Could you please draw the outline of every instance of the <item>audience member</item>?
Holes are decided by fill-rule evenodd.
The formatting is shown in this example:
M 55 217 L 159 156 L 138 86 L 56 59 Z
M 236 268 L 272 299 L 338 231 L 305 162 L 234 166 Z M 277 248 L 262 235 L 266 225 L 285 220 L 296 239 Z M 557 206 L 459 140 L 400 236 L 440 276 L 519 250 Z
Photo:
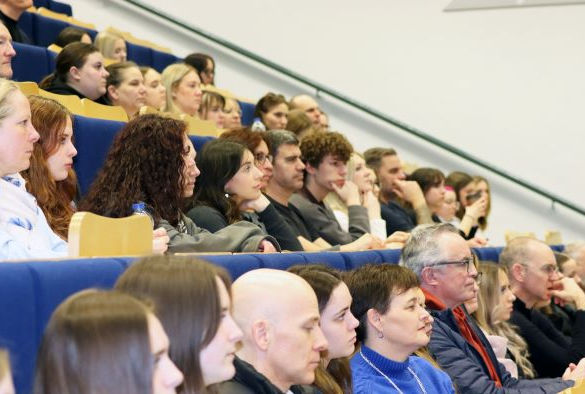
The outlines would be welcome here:
M 573 259 L 576 263 L 576 274 L 581 278 L 581 282 L 585 284 L 585 242 L 581 241 L 582 242 L 577 242 L 569 243 L 565 248 L 564 253 Z
M 459 208 L 456 214 L 460 221 L 459 228 L 463 233 L 467 240 L 474 238 L 477 231 L 479 218 L 485 216 L 487 204 L 487 196 L 482 195 L 482 192 L 475 189 L 475 184 L 471 176 L 463 172 L 456 171 L 449 174 L 445 183 L 453 188 L 458 199 L 459 204 Z
M 140 67 L 144 82 L 146 92 L 145 101 L 145 105 L 149 106 L 159 111 L 164 108 L 166 101 L 166 89 L 162 82 L 162 77 L 160 73 L 151 67 Z
M 321 130 L 326 131 L 328 131 L 330 127 L 329 120 L 329 116 L 323 111 L 321 111 L 320 118 L 320 126 Z
M 346 279 L 353 300 L 351 311 L 358 319 L 357 338 L 360 343 L 360 349 L 352 358 L 351 362 L 354 394 L 363 394 L 389 392 L 390 387 L 400 393 L 430 392 L 435 393 L 454 393 L 453 385 L 448 375 L 435 367 L 423 358 L 414 356 L 414 352 L 428 344 L 431 334 L 433 319 L 425 308 L 425 298 L 419 287 L 419 281 L 413 272 L 403 267 L 389 264 L 363 266 L 350 273 Z
M 307 114 L 303 111 L 298 109 L 294 109 L 289 111 L 287 118 L 287 123 L 285 129 L 292 132 L 296 135 L 299 140 L 303 138 L 304 136 L 313 132 L 320 129 L 314 128 L 311 120 Z
M 578 274 L 578 269 L 577 262 L 571 257 L 565 253 L 554 252 L 555 258 L 559 271 L 566 277 L 574 279 L 576 283 L 583 287 L 583 282 Z
M 125 61 L 112 64 L 106 67 L 109 74 L 107 81 L 107 98 L 112 105 L 121 106 L 127 114 L 129 119 L 132 119 L 139 115 L 140 108 L 146 104 L 146 90 L 142 74 L 135 62 Z
M 320 130 L 321 126 L 321 111 L 319 106 L 317 102 L 312 97 L 308 95 L 303 94 L 292 97 L 290 101 L 290 109 L 299 109 L 303 111 L 308 115 L 311 120 L 314 127 Z
M 512 292 L 505 267 L 489 262 L 481 262 L 478 269 L 481 276 L 479 299 L 479 306 L 475 315 L 465 302 L 466 310 L 476 318 L 477 324 L 483 331 L 499 361 L 514 378 L 532 378 L 536 376 L 533 365 L 528 358 L 528 346 L 517 330 L 509 321 L 513 308 L 513 303 L 516 298 Z
M 485 232 L 487 228 L 488 224 L 488 217 L 490 213 L 491 209 L 491 190 L 488 182 L 486 178 L 479 176 L 474 176 L 473 179 L 476 192 L 481 192 L 482 197 L 485 197 L 486 203 L 484 215 L 479 217 L 478 221 L 479 231 Z
M 375 243 L 371 235 L 367 234 L 350 244 L 333 246 L 323 239 L 313 225 L 312 220 L 305 220 L 298 209 L 288 202 L 293 194 L 303 188 L 303 171 L 305 167 L 302 161 L 298 138 L 291 132 L 283 130 L 267 131 L 264 135 L 273 159 L 273 174 L 265 189 L 266 196 L 295 233 L 304 250 L 309 251 L 315 251 L 325 249 L 332 249 L 344 251 L 354 251 L 368 249 Z
M 202 83 L 206 85 L 214 85 L 215 67 L 215 63 L 214 59 L 210 56 L 205 54 L 199 53 L 195 53 L 187 56 L 184 60 L 185 64 L 186 64 L 197 70 L 198 75 Z
M 226 97 L 226 102 L 223 110 L 224 114 L 224 128 L 227 129 L 238 128 L 242 127 L 241 119 L 242 115 L 242 111 L 238 102 L 236 99 Z
M 365 161 L 362 155 L 357 152 L 353 152 L 350 157 L 347 163 L 347 172 L 344 180 L 352 182 L 357 186 L 361 205 L 367 209 L 369 219 L 369 223 L 372 234 L 381 239 L 386 239 L 386 224 L 381 217 L 381 211 L 379 203 L 373 192 L 373 185 L 375 182 L 375 174 L 365 165 Z M 349 231 L 348 207 L 339 196 L 336 192 L 329 192 L 325 197 L 324 202 L 333 212 L 343 231 Z
M 305 222 L 311 221 L 321 237 L 330 244 L 348 244 L 370 232 L 370 228 L 367 208 L 361 205 L 358 188 L 353 182 L 345 180 L 347 169 L 347 163 L 353 150 L 352 146 L 342 134 L 335 132 L 308 135 L 301 141 L 300 148 L 305 166 L 304 187 L 291 197 L 290 201 L 300 212 Z M 335 192 L 348 207 L 349 226 L 348 231 L 344 231 L 339 224 L 333 212 L 322 202 L 329 192 Z
M 37 130 L 40 136 L 39 142 L 35 144 L 32 152 L 30 167 L 21 173 L 26 182 L 26 188 L 36 199 L 37 203 L 43 212 L 51 229 L 63 239 L 67 241 L 69 223 L 75 210 L 75 200 L 77 192 L 77 178 L 72 167 L 77 151 L 73 144 L 73 117 L 69 110 L 59 103 L 51 99 L 38 96 L 29 96 L 32 126 Z
M 132 214 L 132 204 L 142 200 L 151 212 L 155 226 L 165 228 L 170 239 L 168 250 L 172 252 L 184 252 L 205 251 L 214 252 L 274 250 L 273 244 L 267 241 L 259 228 L 252 224 L 245 222 L 236 223 L 214 234 L 208 232 L 198 227 L 181 212 L 183 200 L 192 196 L 196 178 L 200 173 L 195 164 L 196 153 L 191 142 L 186 133 L 186 124 L 181 121 L 154 115 L 143 115 L 127 123 L 115 138 L 101 170 L 85 198 L 80 205 L 79 209 L 110 217 L 125 217 Z
M 12 39 L 10 33 L 4 24 L 0 23 L 0 78 L 11 79 L 13 75 L 12 64 L 11 65 L 12 59 L 16 54 L 16 52 L 12 44 Z
M 20 27 L 18 22 L 23 13 L 29 8 L 33 6 L 33 0 L 3 0 L 0 4 L 0 21 L 8 30 L 12 39 L 16 42 L 27 44 L 32 44 L 32 41 Z
M 263 174 L 261 180 L 261 189 L 264 189 L 272 176 L 273 169 L 272 164 L 272 157 L 269 152 L 267 144 L 263 138 L 263 134 L 259 132 L 252 132 L 246 128 L 241 128 L 237 129 L 232 129 L 221 134 L 219 138 L 231 140 L 238 142 L 246 146 L 254 155 L 254 163 L 258 169 L 260 169 Z
M 581 379 L 585 374 L 585 361 L 575 368 L 567 363 L 567 368 L 562 379 L 519 380 L 512 377 L 498 361 L 486 337 L 469 316 L 462 305 L 466 301 L 472 299 L 476 293 L 476 279 L 478 274 L 470 248 L 454 226 L 445 223 L 418 226 L 411 232 L 411 236 L 402 251 L 401 264 L 414 271 L 421 283 L 421 287 L 426 297 L 426 305 L 434 319 L 433 330 L 429 344 L 430 353 L 444 371 L 450 375 L 459 392 L 466 393 L 503 393 L 509 390 L 516 390 L 527 393 L 536 390 L 547 393 L 556 393 L 574 385 L 573 379 Z
M 456 213 L 459 207 L 459 203 L 453 187 L 449 186 L 444 186 L 444 193 L 443 204 L 437 209 L 435 213 L 438 220 L 442 223 L 448 223 L 458 227 L 460 223 L 459 219 L 456 217 Z
M 201 104 L 198 111 L 199 118 L 203 120 L 207 120 L 212 122 L 220 129 L 224 128 L 224 116 L 225 98 L 221 94 L 214 92 L 209 91 L 205 91 L 202 95 L 201 100 Z
M 9 357 L 8 353 L 5 349 L 0 349 L 0 394 L 15 394 L 15 390 L 14 388 L 10 366 Z
M 123 37 L 119 34 L 114 32 L 108 31 L 102 31 L 96 35 L 94 40 L 94 44 L 102 54 L 106 58 L 111 59 L 117 62 L 125 62 L 127 59 L 127 48 L 126 43 Z
M 198 182 L 198 187 L 193 200 L 193 208 L 188 212 L 187 216 L 198 225 L 211 232 L 215 232 L 241 220 L 246 220 L 258 226 L 263 232 L 276 238 L 281 247 L 286 250 L 302 250 L 296 236 L 266 197 L 260 192 L 262 172 L 255 166 L 253 154 L 241 143 L 225 139 L 217 139 L 207 143 L 199 153 L 197 159 L 197 165 L 201 172 Z
M 262 129 L 256 131 L 277 130 L 285 129 L 287 122 L 287 117 L 289 110 L 289 106 L 283 95 L 269 92 L 260 99 L 257 103 L 254 112 L 254 117 L 262 123 L 263 127 Z
M 246 272 L 235 281 L 232 287 L 234 319 L 242 330 L 244 335 L 234 363 L 236 370 L 235 378 L 219 386 L 219 393 L 252 393 L 278 394 L 290 392 L 295 394 L 307 392 L 298 385 L 308 385 L 313 383 L 315 378 L 315 369 L 319 366 L 321 353 L 327 350 L 327 343 L 320 326 L 320 318 L 317 298 L 314 291 L 305 280 L 296 275 L 283 271 L 268 269 L 259 269 Z
M 204 387 L 233 378 L 235 372 L 233 361 L 237 343 L 242 337 L 242 332 L 231 317 L 231 302 L 230 298 L 231 282 L 229 275 L 224 269 L 198 259 L 172 256 L 146 257 L 132 264 L 116 282 L 115 288 L 139 299 L 152 302 L 156 313 L 169 337 L 170 342 L 169 353 L 170 358 L 184 374 L 184 382 L 178 391 L 182 394 L 192 394 L 206 392 Z
M 39 135 L 31 123 L 31 112 L 29 102 L 14 83 L 4 79 L 0 79 L 0 260 L 63 257 L 67 254 L 67 244 L 52 231 L 43 212 L 39 207 L 34 197 L 26 191 L 25 181 L 19 173 L 29 168 L 34 148 L 34 143 L 39 140 Z
M 321 354 L 321 362 L 315 373 L 315 381 L 313 385 L 322 393 L 337 394 L 349 394 L 353 392 L 352 387 L 351 374 L 348 357 L 354 353 L 356 338 L 356 327 L 360 324 L 350 311 L 352 300 L 348 287 L 343 281 L 339 272 L 325 265 L 296 265 L 287 270 L 298 275 L 307 281 L 316 293 L 321 318 L 320 325 L 329 345 L 327 351 Z
M 108 104 L 105 99 L 106 87 L 106 81 L 109 74 L 105 68 L 102 54 L 92 45 L 79 42 L 68 44 L 57 56 L 56 61 L 56 68 L 54 72 L 42 80 L 39 87 L 53 93 L 65 95 L 76 95 L 81 98 L 87 98 L 102 104 Z
M 499 263 L 507 267 L 512 290 L 516 297 L 511 322 L 518 326 L 520 333 L 527 343 L 530 354 L 529 358 L 539 376 L 560 376 L 569 363 L 576 363 L 585 356 L 585 294 L 572 278 L 563 277 L 559 274 L 554 255 L 549 246 L 542 242 L 531 238 L 520 237 L 512 240 L 502 251 L 499 258 Z M 566 337 L 554 327 L 553 323 L 534 307 L 541 303 L 548 304 L 553 296 L 564 302 L 570 302 L 574 304 L 576 309 L 571 337 Z
M 68 26 L 61 31 L 55 40 L 54 44 L 62 48 L 73 42 L 80 42 L 88 44 L 92 44 L 92 40 L 90 36 L 86 30 L 76 27 L 72 26 Z
M 86 290 L 74 294 L 61 303 L 53 313 L 44 334 L 38 355 L 34 389 L 34 394 L 93 393 L 173 393 L 183 380 L 182 374 L 168 356 L 169 340 L 158 318 L 142 303 L 130 296 L 111 291 Z
M 185 114 L 196 117 L 200 106 L 202 93 L 200 85 L 201 83 L 198 75 L 195 69 L 184 64 L 173 64 L 168 66 L 163 70 L 162 77 L 162 81 L 167 93 L 166 102 L 164 111 L 179 114 Z
M 379 199 L 382 205 L 381 209 L 382 217 L 386 222 L 387 234 L 391 234 L 397 231 L 409 232 L 417 224 L 424 224 L 432 222 L 431 214 L 419 185 L 414 181 L 407 181 L 406 176 L 402 168 L 402 164 L 395 150 L 387 148 L 371 148 L 364 152 L 366 164 L 375 171 L 378 178 L 380 188 Z

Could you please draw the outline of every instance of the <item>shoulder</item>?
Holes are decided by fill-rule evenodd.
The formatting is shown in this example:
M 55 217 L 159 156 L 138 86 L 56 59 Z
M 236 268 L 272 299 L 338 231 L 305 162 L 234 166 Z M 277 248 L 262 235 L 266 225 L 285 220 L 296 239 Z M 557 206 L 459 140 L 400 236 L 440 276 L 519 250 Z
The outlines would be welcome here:
M 452 387 L 452 381 L 448 374 L 432 365 L 431 363 L 423 358 L 415 356 L 411 356 L 409 359 L 409 363 L 415 372 L 422 380 L 427 380 L 426 385 L 431 384 L 438 389 L 444 387 Z

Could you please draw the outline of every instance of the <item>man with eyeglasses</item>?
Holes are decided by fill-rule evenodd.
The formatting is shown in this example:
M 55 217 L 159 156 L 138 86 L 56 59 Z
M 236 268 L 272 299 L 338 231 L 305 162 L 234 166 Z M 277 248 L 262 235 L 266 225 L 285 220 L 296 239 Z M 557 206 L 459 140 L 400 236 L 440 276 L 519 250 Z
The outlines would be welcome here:
M 531 238 L 522 237 L 512 240 L 500 254 L 499 262 L 507 267 L 511 288 L 516 297 L 510 321 L 519 328 L 520 334 L 527 343 L 530 354 L 529 358 L 539 376 L 559 376 L 569 363 L 578 363 L 585 355 L 585 294 L 574 280 L 559 273 L 553 251 L 543 242 Z M 549 305 L 553 296 L 561 304 L 572 304 L 576 309 L 572 323 L 572 337 L 566 337 L 538 308 Z
M 579 364 L 576 368 L 568 369 L 562 379 L 543 379 L 525 380 L 513 378 L 499 362 L 484 334 L 469 316 L 463 305 L 465 301 L 472 299 L 476 295 L 477 285 L 481 278 L 478 273 L 475 258 L 466 242 L 455 227 L 449 224 L 419 225 L 411 232 L 411 236 L 402 251 L 401 264 L 413 270 L 417 275 L 426 298 L 426 304 L 434 319 L 432 333 L 428 348 L 434 358 L 444 371 L 449 373 L 460 393 L 556 393 L 574 385 L 573 379 L 582 378 L 585 374 L 585 362 Z

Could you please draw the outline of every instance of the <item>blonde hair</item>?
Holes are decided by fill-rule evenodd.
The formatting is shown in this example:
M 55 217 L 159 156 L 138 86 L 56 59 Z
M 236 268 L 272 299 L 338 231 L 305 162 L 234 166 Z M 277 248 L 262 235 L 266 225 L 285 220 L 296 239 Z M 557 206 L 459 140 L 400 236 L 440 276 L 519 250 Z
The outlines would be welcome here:
M 348 207 L 335 192 L 331 192 L 326 195 L 323 202 L 333 211 L 339 211 L 348 214 Z M 359 157 L 364 158 L 362 154 L 358 152 L 354 151 L 351 155 L 347 163 L 347 172 L 345 178 L 347 180 L 353 181 L 354 174 L 355 176 L 356 163 L 355 156 Z
M 476 321 L 481 328 L 490 335 L 497 335 L 508 339 L 508 343 L 507 347 L 519 369 L 526 378 L 535 378 L 536 374 L 533 366 L 529 359 L 529 353 L 527 344 L 524 339 L 520 336 L 515 326 L 508 322 L 498 322 L 494 321 L 494 311 L 499 304 L 501 294 L 500 290 L 501 286 L 499 282 L 499 269 L 507 274 L 507 270 L 505 266 L 489 262 L 480 262 L 479 267 L 479 271 L 483 273 L 482 280 L 478 297 L 478 308 L 474 315 Z
M 114 49 L 116 41 L 122 39 L 125 43 L 124 37 L 120 34 L 109 31 L 102 31 L 96 35 L 94 40 L 94 44 L 102 54 L 105 58 L 114 58 Z
M 11 105 L 8 104 L 8 100 L 14 92 L 19 90 L 16 84 L 8 79 L 0 78 L 0 122 L 2 122 L 5 118 L 9 116 L 13 109 Z
M 8 352 L 4 349 L 0 349 L 0 381 L 4 379 L 10 372 L 10 367 L 9 356 Z
M 185 76 L 191 72 L 195 72 L 197 75 L 197 71 L 192 67 L 181 63 L 173 64 L 168 66 L 163 70 L 162 75 L 162 82 L 165 87 L 167 93 L 166 98 L 166 103 L 164 108 L 164 112 L 179 113 L 183 113 L 175 105 L 173 101 L 172 93 L 177 87 Z

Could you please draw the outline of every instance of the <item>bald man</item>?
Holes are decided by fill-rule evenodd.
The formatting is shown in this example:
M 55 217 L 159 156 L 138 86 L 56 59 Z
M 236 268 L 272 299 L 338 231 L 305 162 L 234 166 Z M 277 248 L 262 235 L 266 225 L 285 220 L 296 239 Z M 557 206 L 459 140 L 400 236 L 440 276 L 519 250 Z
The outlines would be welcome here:
M 219 393 L 252 393 L 256 394 L 309 393 L 313 392 L 311 388 L 301 386 L 313 383 L 321 352 L 327 349 L 327 342 L 319 326 L 320 317 L 316 295 L 307 282 L 297 275 L 284 271 L 268 269 L 260 269 L 247 272 L 235 281 L 232 287 L 233 307 L 233 317 L 243 332 L 242 346 L 238 351 L 234 363 L 237 372 L 233 379 L 220 385 Z
M 0 22 L 0 77 L 8 79 L 11 79 L 13 75 L 12 64 L 11 65 L 12 59 L 16 54 L 12 44 L 12 38 L 8 30 L 5 25 Z
M 321 111 L 318 103 L 311 96 L 307 95 L 298 95 L 291 98 L 290 103 L 290 109 L 298 109 L 304 111 L 308 115 L 311 120 L 314 127 L 319 128 L 321 127 Z

